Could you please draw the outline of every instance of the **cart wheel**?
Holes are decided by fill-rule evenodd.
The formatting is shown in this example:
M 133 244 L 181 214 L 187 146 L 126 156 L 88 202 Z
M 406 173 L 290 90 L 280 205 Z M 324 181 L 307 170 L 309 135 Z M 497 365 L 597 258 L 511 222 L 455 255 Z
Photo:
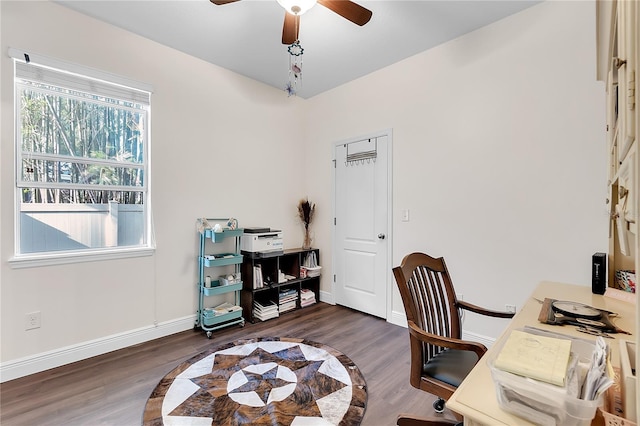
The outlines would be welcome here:
M 211 339 L 212 337 L 212 333 L 211 331 L 207 331 L 207 333 L 206 334 L 208 339 Z
M 445 401 L 441 398 L 438 398 L 435 402 L 434 400 L 433 406 L 434 410 L 438 413 L 442 413 L 444 410 L 445 405 Z
M 193 332 L 194 330 L 194 332 L 199 330 L 199 328 L 198 324 L 194 324 Z
M 244 320 L 243 322 L 240 323 L 240 327 L 244 328 L 245 324 Z

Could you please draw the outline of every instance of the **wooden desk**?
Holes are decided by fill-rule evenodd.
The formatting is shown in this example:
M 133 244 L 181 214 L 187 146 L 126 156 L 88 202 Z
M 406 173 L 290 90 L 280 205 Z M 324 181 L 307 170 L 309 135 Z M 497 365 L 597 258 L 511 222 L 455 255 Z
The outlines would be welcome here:
M 506 338 L 512 329 L 533 326 L 538 328 L 582 338 L 595 340 L 595 336 L 579 332 L 571 325 L 555 326 L 539 323 L 537 319 L 542 305 L 536 299 L 543 300 L 547 298 L 576 301 L 598 308 L 618 313 L 619 317 L 612 320 L 618 327 L 633 334 L 611 334 L 615 339 L 606 339 L 612 350 L 611 360 L 614 366 L 619 366 L 619 346 L 618 339 L 630 340 L 635 341 L 635 305 L 599 295 L 592 294 L 590 287 L 550 282 L 541 282 L 522 308 L 513 318 L 506 329 L 496 342 Z M 458 388 L 446 404 L 448 408 L 464 416 L 464 425 L 529 425 L 533 424 L 502 410 L 498 405 L 493 382 L 486 359 L 494 353 L 496 345 L 494 344 Z

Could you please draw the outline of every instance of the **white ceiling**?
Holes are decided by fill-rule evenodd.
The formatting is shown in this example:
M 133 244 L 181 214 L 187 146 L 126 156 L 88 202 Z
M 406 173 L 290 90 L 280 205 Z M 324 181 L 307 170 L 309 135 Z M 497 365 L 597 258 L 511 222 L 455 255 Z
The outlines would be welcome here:
M 380 0 L 356 2 L 374 12 L 371 21 L 363 27 L 359 27 L 320 5 L 315 6 L 301 17 L 299 38 L 303 49 L 303 80 L 297 96 L 309 98 L 498 20 L 536 4 L 540 0 L 499 0 L 495 1 L 475 0 L 417 0 L 411 1 Z M 283 90 L 288 80 L 289 56 L 286 46 L 281 44 L 282 28 L 285 12 L 275 0 L 245 0 L 218 7 L 206 0 L 54 0 L 65 6 L 209 62 Z

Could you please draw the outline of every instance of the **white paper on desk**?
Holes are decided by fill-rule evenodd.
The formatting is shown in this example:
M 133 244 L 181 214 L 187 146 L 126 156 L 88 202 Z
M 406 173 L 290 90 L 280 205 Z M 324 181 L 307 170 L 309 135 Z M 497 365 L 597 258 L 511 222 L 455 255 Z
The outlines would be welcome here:
M 594 400 L 603 392 L 613 384 L 613 379 L 607 376 L 608 347 L 603 337 L 597 336 L 591 364 L 587 373 L 583 386 L 581 399 L 586 400 Z
M 582 382 L 582 377 L 579 359 L 573 352 L 572 354 L 567 371 L 566 386 L 567 394 L 573 397 L 578 398 L 580 393 L 580 385 Z
M 501 370 L 522 376 L 549 383 L 561 387 L 565 386 L 565 380 L 567 376 L 567 369 L 571 356 L 571 340 L 529 333 L 519 330 L 512 330 L 497 356 L 494 363 L 495 367 Z

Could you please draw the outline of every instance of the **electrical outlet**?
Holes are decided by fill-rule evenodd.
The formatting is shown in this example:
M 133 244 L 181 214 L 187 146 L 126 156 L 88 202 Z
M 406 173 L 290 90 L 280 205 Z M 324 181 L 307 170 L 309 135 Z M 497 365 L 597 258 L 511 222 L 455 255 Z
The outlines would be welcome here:
M 41 327 L 41 314 L 40 310 L 35 312 L 25 314 L 25 330 L 29 330 L 39 328 Z
M 505 305 L 505 310 L 508 312 L 512 313 L 516 313 L 516 305 L 508 304 Z

